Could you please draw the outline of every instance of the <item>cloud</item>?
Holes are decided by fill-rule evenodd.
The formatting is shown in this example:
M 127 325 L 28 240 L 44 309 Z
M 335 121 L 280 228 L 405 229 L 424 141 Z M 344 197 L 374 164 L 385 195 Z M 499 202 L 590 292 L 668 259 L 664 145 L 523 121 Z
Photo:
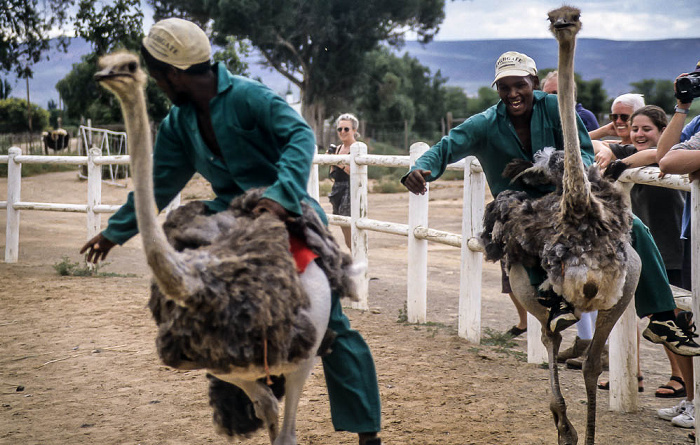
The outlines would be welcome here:
M 581 9 L 583 26 L 580 37 L 619 40 L 659 40 L 673 38 L 700 38 L 700 0 L 673 0 L 661 8 L 658 0 L 636 0 L 632 3 L 628 0 L 594 0 L 592 1 L 573 1 L 567 2 Z M 435 40 L 477 40 L 523 38 L 550 38 L 546 16 L 548 11 L 562 5 L 561 0 L 458 0 L 446 2 L 446 17 Z

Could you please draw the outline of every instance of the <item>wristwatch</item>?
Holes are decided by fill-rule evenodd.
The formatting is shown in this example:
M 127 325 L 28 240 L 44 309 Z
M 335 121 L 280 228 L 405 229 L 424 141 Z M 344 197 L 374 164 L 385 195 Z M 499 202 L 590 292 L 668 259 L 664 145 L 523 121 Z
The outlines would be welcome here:
M 679 113 L 687 115 L 689 114 L 689 109 L 680 108 L 677 104 L 674 109 L 675 113 Z

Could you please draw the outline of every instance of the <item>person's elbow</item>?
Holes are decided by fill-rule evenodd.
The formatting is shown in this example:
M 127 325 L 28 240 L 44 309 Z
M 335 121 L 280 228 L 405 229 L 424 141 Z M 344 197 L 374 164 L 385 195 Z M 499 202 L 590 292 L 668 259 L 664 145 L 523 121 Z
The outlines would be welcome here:
M 675 170 L 676 165 L 674 153 L 670 152 L 667 153 L 659 159 L 659 155 L 657 153 L 657 162 L 662 173 L 669 174 L 680 173 Z

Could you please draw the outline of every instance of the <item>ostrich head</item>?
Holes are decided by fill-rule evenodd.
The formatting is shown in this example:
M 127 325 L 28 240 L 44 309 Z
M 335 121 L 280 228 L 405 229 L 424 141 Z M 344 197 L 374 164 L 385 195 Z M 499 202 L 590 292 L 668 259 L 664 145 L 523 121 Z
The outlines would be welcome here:
M 580 15 L 580 10 L 574 7 L 568 6 L 563 6 L 548 13 L 548 18 L 550 22 L 550 30 L 558 40 L 573 40 L 581 28 Z
M 94 76 L 95 80 L 108 89 L 121 99 L 129 96 L 135 91 L 143 88 L 147 81 L 147 76 L 140 68 L 139 60 L 137 55 L 125 51 L 122 51 L 102 56 L 98 63 L 100 69 Z

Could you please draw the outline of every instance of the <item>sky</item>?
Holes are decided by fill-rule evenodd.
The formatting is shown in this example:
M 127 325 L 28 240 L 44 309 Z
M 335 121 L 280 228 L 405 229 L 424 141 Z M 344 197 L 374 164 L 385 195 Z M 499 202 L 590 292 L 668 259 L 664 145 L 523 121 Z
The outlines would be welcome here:
M 565 3 L 580 8 L 583 27 L 578 38 L 597 38 L 617 40 L 658 40 L 674 38 L 700 38 L 700 0 L 592 0 L 588 1 L 536 0 L 446 0 L 445 19 L 435 40 L 474 40 L 536 38 L 550 38 L 551 35 L 547 29 L 547 12 L 560 6 Z

